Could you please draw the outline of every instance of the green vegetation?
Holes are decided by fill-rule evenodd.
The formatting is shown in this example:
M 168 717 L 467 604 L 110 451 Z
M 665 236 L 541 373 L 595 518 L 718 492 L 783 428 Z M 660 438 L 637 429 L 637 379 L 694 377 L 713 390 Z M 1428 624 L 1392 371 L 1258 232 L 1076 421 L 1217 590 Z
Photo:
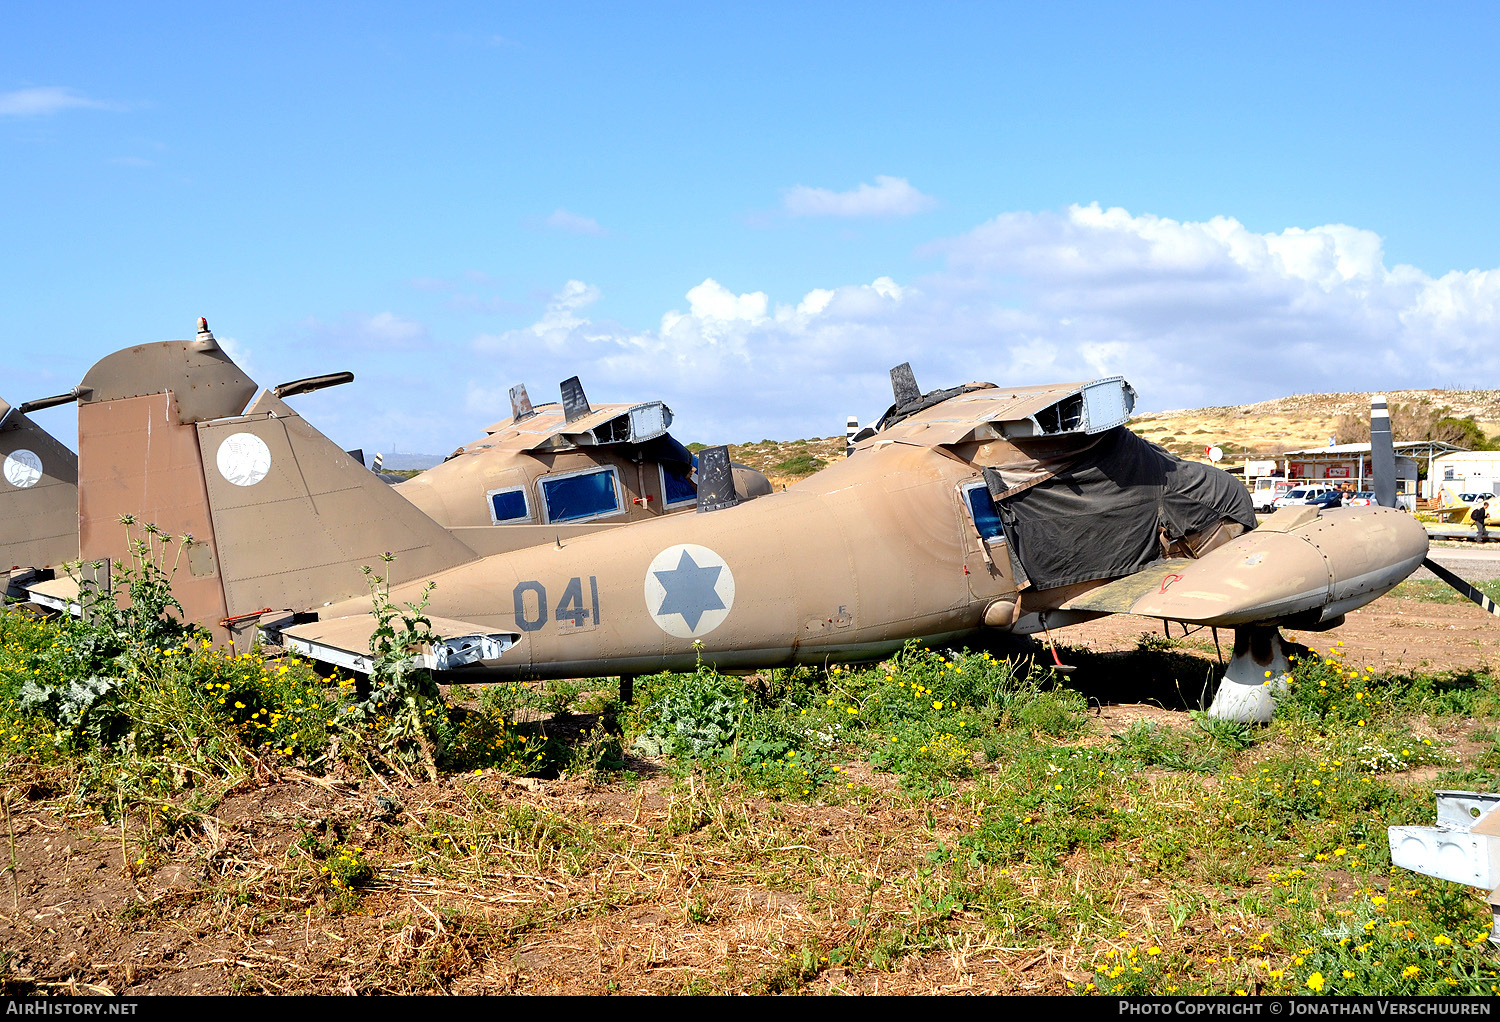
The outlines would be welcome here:
M 1460 594 L 1446 583 L 1435 579 L 1410 579 L 1399 584 L 1391 593 L 1391 597 L 1412 599 L 1424 602 L 1455 604 L 1467 602 L 1467 598 Z M 1476 588 L 1483 592 L 1492 599 L 1500 599 L 1500 579 L 1488 579 L 1469 582 Z
M 773 471 L 785 476 L 797 476 L 810 475 L 827 465 L 823 459 L 809 454 L 800 454 L 776 463 L 772 467 Z
M 1433 822 L 1432 789 L 1500 785 L 1500 705 L 1493 676 L 1384 675 L 1347 663 L 1338 646 L 1300 658 L 1273 725 L 1258 729 L 1168 710 L 1112 723 L 1049 670 L 976 652 L 906 648 L 876 666 L 800 668 L 736 678 L 701 669 L 638 679 L 633 704 L 619 707 L 609 680 L 442 691 L 399 655 L 427 629 L 421 606 L 391 607 L 376 584 L 380 671 L 362 699 L 349 678 L 326 682 L 296 658 L 219 651 L 162 612 L 161 625 L 97 614 L 91 624 L 0 613 L 0 740 L 11 816 L 19 794 L 119 827 L 125 865 L 143 879 L 216 828 L 226 794 L 269 770 L 355 781 L 377 775 L 374 817 L 359 838 L 340 817 L 308 821 L 286 847 L 250 867 L 222 868 L 174 904 L 204 903 L 217 919 L 245 904 L 298 935 L 338 915 L 409 911 L 412 891 L 441 890 L 448 904 L 483 908 L 398 919 L 359 982 L 365 990 L 449 989 L 460 977 L 512 961 L 519 941 L 595 946 L 572 930 L 593 919 L 620 939 L 620 966 L 596 987 L 649 973 L 640 963 L 671 960 L 684 993 L 894 988 L 915 973 L 995 962 L 991 983 L 1010 984 L 1026 960 L 1051 955 L 1046 992 L 1184 994 L 1492 994 L 1498 984 L 1482 894 L 1391 868 L 1384 831 L 1391 824 Z M 1152 637 L 1116 660 L 1064 654 L 1122 689 L 1163 673 L 1190 678 L 1210 665 L 1186 644 Z M 679 943 L 629 950 L 621 913 L 648 911 L 671 917 Z M 576 778 L 570 802 L 480 781 L 494 775 Z M 154 536 L 132 578 L 168 579 L 167 543 Z M 796 914 L 754 914 L 774 897 L 796 899 Z M 294 990 L 308 978 L 281 973 Z
M 1433 440 L 1449 443 L 1468 450 L 1493 450 L 1496 439 L 1487 437 L 1473 415 L 1457 416 L 1449 406 L 1440 406 L 1425 398 L 1406 403 L 1391 403 L 1389 410 L 1393 435 L 1403 440 Z M 1369 416 L 1362 413 L 1341 415 L 1337 421 L 1336 438 L 1339 443 L 1368 443 L 1370 439 Z

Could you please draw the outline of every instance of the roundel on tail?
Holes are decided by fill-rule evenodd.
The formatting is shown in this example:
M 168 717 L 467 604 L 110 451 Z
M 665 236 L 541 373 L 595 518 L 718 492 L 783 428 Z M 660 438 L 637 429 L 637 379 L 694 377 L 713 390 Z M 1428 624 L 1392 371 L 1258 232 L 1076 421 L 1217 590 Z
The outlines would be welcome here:
M 251 433 L 241 432 L 227 437 L 219 446 L 216 457 L 217 468 L 225 480 L 237 486 L 251 486 L 262 480 L 269 471 L 271 463 L 271 453 L 265 442 L 259 437 Z
M 648 568 L 644 581 L 644 596 L 647 609 L 658 626 L 669 634 L 679 638 L 694 639 L 713 631 L 727 618 L 734 602 L 735 584 L 732 572 L 725 560 L 708 547 L 692 544 L 678 544 L 666 548 L 655 557 Z
M 6 481 L 17 488 L 28 488 L 36 485 L 42 475 L 42 466 L 40 458 L 30 450 L 22 448 L 14 451 L 4 458 L 3 473 Z

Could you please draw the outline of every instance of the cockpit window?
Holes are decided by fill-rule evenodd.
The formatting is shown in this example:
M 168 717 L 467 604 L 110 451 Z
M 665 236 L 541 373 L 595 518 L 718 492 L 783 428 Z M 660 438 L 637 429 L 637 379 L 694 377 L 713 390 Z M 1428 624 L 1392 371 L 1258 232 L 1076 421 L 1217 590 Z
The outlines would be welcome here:
M 986 540 L 1002 536 L 1003 531 L 997 510 L 986 485 L 982 481 L 964 487 L 964 492 L 971 516 L 981 537 Z
M 577 521 L 615 514 L 621 510 L 614 468 L 607 468 L 542 478 L 541 485 L 549 522 Z
M 503 524 L 530 521 L 531 517 L 524 487 L 512 487 L 489 491 L 486 495 L 488 501 L 492 523 Z
M 690 502 L 695 502 L 697 498 L 696 486 L 688 475 L 689 466 L 661 464 L 662 484 L 665 505 L 669 508 Z

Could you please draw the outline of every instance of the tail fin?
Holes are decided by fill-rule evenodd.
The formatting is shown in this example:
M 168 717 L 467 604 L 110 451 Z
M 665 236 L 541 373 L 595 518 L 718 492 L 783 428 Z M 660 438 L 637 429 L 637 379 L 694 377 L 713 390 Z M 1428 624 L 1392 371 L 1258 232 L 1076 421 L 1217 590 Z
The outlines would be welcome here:
M 473 552 L 425 516 L 269 392 L 241 414 L 256 386 L 218 346 L 204 325 L 196 342 L 174 341 L 128 349 L 102 359 L 83 380 L 79 410 L 81 555 L 85 559 L 129 560 L 130 549 L 122 514 L 177 538 L 192 535 L 179 558 L 174 590 L 188 617 L 211 629 L 218 640 L 229 641 L 263 609 L 304 610 L 365 592 L 362 565 L 380 565 L 383 552 L 399 554 L 391 570 L 393 583 L 423 577 L 474 558 Z
M 46 568 L 76 559 L 79 553 L 77 507 L 78 459 L 74 453 L 31 420 L 20 410 L 0 399 L 0 463 L 4 463 L 0 481 L 0 572 L 17 567 Z

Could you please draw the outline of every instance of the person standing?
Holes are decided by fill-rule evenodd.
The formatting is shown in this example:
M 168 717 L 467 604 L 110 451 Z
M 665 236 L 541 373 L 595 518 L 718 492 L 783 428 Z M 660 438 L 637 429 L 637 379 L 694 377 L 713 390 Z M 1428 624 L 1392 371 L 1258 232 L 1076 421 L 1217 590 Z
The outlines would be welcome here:
M 1476 509 L 1471 514 L 1476 525 L 1477 533 L 1477 540 L 1482 543 L 1487 541 L 1487 526 L 1486 528 L 1487 516 L 1488 502 L 1484 502 L 1482 506 Z

